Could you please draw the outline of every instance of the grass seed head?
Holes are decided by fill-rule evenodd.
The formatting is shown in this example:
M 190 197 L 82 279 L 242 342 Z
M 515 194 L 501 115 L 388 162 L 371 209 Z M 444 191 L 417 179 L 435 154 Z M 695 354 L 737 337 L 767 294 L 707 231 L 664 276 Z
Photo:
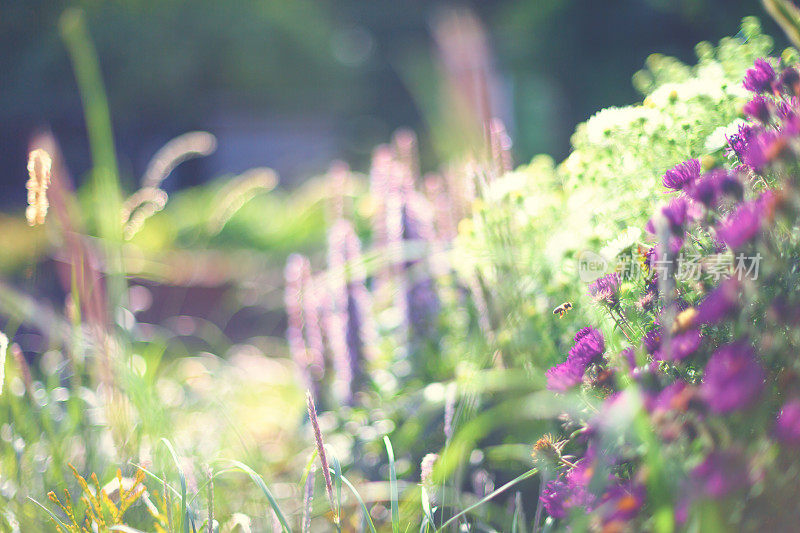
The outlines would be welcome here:
M 34 226 L 44 224 L 49 205 L 47 197 L 47 190 L 50 184 L 51 178 L 52 159 L 48 153 L 42 149 L 36 149 L 30 152 L 27 166 L 29 177 L 26 186 L 28 193 L 28 206 L 26 210 L 26 217 L 29 225 Z

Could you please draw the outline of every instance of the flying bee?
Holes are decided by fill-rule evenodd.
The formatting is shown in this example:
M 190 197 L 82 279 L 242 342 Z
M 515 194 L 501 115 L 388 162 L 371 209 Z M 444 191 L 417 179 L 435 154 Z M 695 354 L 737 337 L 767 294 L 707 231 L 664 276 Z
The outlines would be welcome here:
M 559 319 L 563 318 L 566 313 L 574 307 L 570 302 L 565 302 L 560 305 L 553 310 L 553 315 L 558 315 Z

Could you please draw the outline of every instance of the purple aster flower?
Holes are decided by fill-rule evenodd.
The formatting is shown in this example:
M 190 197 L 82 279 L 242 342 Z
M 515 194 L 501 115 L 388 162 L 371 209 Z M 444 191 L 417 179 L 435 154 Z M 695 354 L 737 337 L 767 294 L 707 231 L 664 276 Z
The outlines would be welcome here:
M 648 409 L 653 413 L 662 413 L 673 412 L 678 413 L 686 411 L 690 402 L 695 396 L 696 392 L 696 388 L 681 380 L 678 380 L 667 386 L 654 398 L 647 404 Z
M 554 480 L 549 481 L 545 486 L 540 497 L 542 503 L 550 516 L 554 518 L 562 518 L 566 517 L 568 510 L 579 507 L 584 507 L 588 512 L 594 508 L 595 497 L 588 489 L 595 471 L 595 463 L 596 453 L 591 445 L 586 451 L 583 458 L 577 461 L 574 468 L 570 469 L 566 474 Z
M 750 406 L 761 392 L 764 385 L 764 371 L 753 350 L 748 343 L 742 340 L 720 347 L 711 357 L 706 367 L 701 387 L 701 394 L 711 410 L 716 413 L 727 413 Z
M 561 479 L 556 479 L 548 482 L 540 495 L 540 499 L 549 516 L 558 519 L 566 517 L 567 512 L 564 503 L 569 492 L 569 489 L 566 482 Z
M 776 438 L 783 443 L 794 446 L 800 446 L 800 399 L 795 398 L 786 402 L 782 407 L 776 419 L 773 431 Z
M 695 203 L 688 196 L 680 196 L 673 199 L 666 205 L 659 208 L 656 215 L 649 220 L 645 228 L 647 232 L 653 235 L 657 235 L 656 222 L 659 215 L 663 216 L 667 223 L 671 233 L 669 245 L 671 253 L 677 253 L 681 248 L 683 243 L 682 239 L 685 232 L 685 225 L 689 222 L 702 216 L 702 209 L 700 205 Z
M 689 202 L 686 197 L 680 196 L 682 197 L 675 198 L 666 206 L 662 208 L 662 213 L 667 220 L 671 230 L 675 234 L 681 236 L 684 231 L 684 224 L 690 219 L 689 208 Z
M 679 361 L 684 359 L 695 352 L 699 348 L 702 339 L 698 330 L 692 330 L 677 335 L 672 338 L 670 344 L 670 354 L 660 354 L 660 358 L 664 360 Z
M 757 237 L 762 225 L 762 217 L 765 203 L 757 201 L 751 201 L 740 204 L 735 211 L 717 226 L 716 231 L 718 237 L 734 250 Z
M 605 349 L 604 339 L 602 334 L 599 330 L 589 327 L 584 327 L 575 336 L 575 344 L 571 349 L 568 357 L 579 359 L 588 363 L 592 362 L 604 353 Z
M 720 283 L 698 306 L 695 321 L 696 324 L 714 324 L 731 315 L 738 309 L 738 301 L 741 288 L 736 278 L 728 278 Z
M 759 133 L 750 139 L 744 147 L 741 159 L 745 164 L 757 172 L 761 171 L 767 164 L 782 155 L 787 147 L 787 132 L 772 130 L 767 130 Z
M 575 360 L 568 360 L 551 368 L 546 372 L 547 384 L 547 388 L 552 391 L 559 392 L 565 392 L 574 387 L 582 382 L 584 373 L 586 367 Z
M 743 198 L 744 190 L 742 183 L 736 176 L 725 172 L 719 179 L 718 185 L 721 192 L 731 197 L 737 201 L 739 201 Z
M 757 95 L 744 106 L 743 111 L 746 116 L 756 119 L 763 123 L 769 123 L 772 114 L 773 106 L 772 102 L 763 96 Z
M 661 181 L 665 187 L 676 191 L 681 190 L 700 176 L 701 165 L 698 159 L 690 159 L 680 163 L 665 173 Z
M 743 83 L 744 88 L 755 93 L 766 93 L 770 91 L 776 76 L 775 72 L 771 65 L 763 58 L 755 59 L 754 67 L 746 72 Z
M 621 283 L 621 278 L 618 272 L 614 272 L 598 279 L 591 283 L 588 288 L 590 294 L 595 301 L 604 303 L 612 307 L 618 304 L 618 294 Z
M 574 337 L 573 341 L 574 343 L 578 343 L 581 339 L 585 337 L 594 331 L 596 331 L 591 327 L 587 326 L 582 328 L 578 331 Z
M 562 363 L 553 367 L 546 372 L 547 382 L 547 388 L 554 391 L 563 392 L 581 383 L 587 366 L 600 360 L 605 350 L 604 338 L 598 330 L 586 327 L 580 330 L 575 337 L 575 344 L 570 350 L 566 360 Z
M 702 494 L 706 494 L 714 498 L 721 498 L 746 486 L 747 482 L 747 473 L 743 458 L 737 450 L 723 450 L 710 453 L 702 463 L 692 470 L 691 477 L 698 491 Z
M 717 169 L 705 174 L 685 189 L 686 194 L 692 199 L 701 203 L 710 208 L 716 201 L 720 188 L 719 183 L 723 176 L 727 176 L 727 172 L 721 169 Z
M 745 154 L 749 145 L 753 142 L 759 131 L 755 126 L 741 124 L 738 128 L 738 132 L 727 138 L 728 144 L 728 151 L 734 153 L 740 161 L 744 161 Z

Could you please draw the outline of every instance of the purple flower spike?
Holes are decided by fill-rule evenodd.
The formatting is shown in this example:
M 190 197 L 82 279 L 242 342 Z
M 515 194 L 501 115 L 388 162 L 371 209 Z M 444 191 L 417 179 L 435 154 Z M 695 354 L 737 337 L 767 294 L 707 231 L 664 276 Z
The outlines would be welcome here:
M 776 419 L 773 432 L 776 438 L 785 444 L 793 446 L 800 446 L 800 399 L 795 398 L 786 402 L 782 407 Z
M 706 367 L 701 388 L 701 394 L 711 410 L 716 413 L 727 413 L 750 406 L 762 391 L 764 384 L 764 371 L 752 348 L 744 340 L 720 347 L 711 357 Z
M 744 466 L 744 461 L 740 454 L 734 450 L 726 450 L 713 452 L 707 456 L 705 460 L 692 471 L 691 476 L 697 487 L 698 492 L 709 495 L 713 498 L 721 498 L 745 486 L 747 481 L 747 472 Z
M 773 106 L 772 102 L 763 96 L 757 95 L 744 106 L 743 111 L 746 116 L 753 118 L 765 124 L 769 123 L 772 114 Z
M 588 289 L 590 294 L 597 302 L 601 302 L 613 307 L 618 303 L 618 293 L 621 283 L 621 278 L 619 274 L 615 272 L 598 279 L 591 283 Z
M 772 84 L 776 77 L 775 71 L 769 63 L 763 57 L 755 60 L 754 68 L 747 70 L 743 83 L 744 88 L 755 93 L 766 93 L 771 90 Z
M 698 159 L 690 159 L 677 165 L 665 173 L 662 179 L 663 185 L 667 188 L 678 191 L 690 184 L 700 176 L 701 165 Z

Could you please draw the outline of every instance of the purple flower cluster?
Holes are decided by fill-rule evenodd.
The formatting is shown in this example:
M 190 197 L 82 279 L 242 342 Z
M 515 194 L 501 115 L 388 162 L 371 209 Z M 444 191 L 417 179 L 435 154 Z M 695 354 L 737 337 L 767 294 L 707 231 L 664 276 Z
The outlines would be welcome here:
M 591 364 L 599 361 L 605 351 L 605 345 L 603 335 L 597 330 L 586 326 L 578 332 L 574 338 L 575 344 L 570 350 L 566 361 L 550 369 L 546 373 L 548 389 L 559 392 L 564 392 L 581 383 L 587 367 Z
M 608 346 L 627 345 L 617 357 L 604 358 L 605 341 L 599 331 L 587 327 L 580 331 L 566 361 L 547 371 L 547 388 L 562 393 L 581 383 L 603 401 L 591 414 L 567 418 L 565 425 L 574 437 L 568 445 L 587 450 L 563 460 L 565 470 L 543 488 L 541 502 L 551 517 L 566 520 L 577 511 L 592 514 L 591 524 L 600 530 L 625 531 L 643 527 L 637 517 L 649 496 L 643 487 L 658 484 L 637 432 L 628 430 L 640 416 L 646 416 L 659 444 L 673 457 L 688 453 L 687 463 L 696 466 L 674 473 L 681 495 L 674 497 L 676 519 L 682 524 L 691 524 L 694 500 L 736 498 L 737 505 L 775 490 L 763 482 L 745 497 L 744 491 L 765 479 L 770 468 L 781 470 L 773 479 L 781 479 L 800 447 L 800 378 L 792 358 L 797 353 L 800 306 L 794 296 L 798 263 L 794 253 L 785 253 L 787 236 L 772 230 L 773 219 L 797 221 L 796 177 L 793 147 L 800 144 L 800 75 L 795 68 L 785 68 L 778 76 L 769 61 L 760 59 L 745 77 L 744 86 L 756 94 L 742 111 L 752 121 L 729 139 L 730 156 L 739 159 L 735 170 L 716 168 L 703 173 L 698 159 L 689 159 L 665 172 L 662 182 L 675 195 L 646 226 L 648 233 L 666 241 L 639 253 L 647 263 L 639 280 L 633 279 L 625 287 L 639 286 L 644 294 L 637 302 L 620 293 L 621 278 L 612 274 L 589 284 L 588 291 L 594 300 L 605 305 L 620 337 L 609 339 Z M 713 259 L 746 251 L 766 255 L 785 268 L 765 267 L 764 278 L 744 278 L 712 273 Z M 694 284 L 677 278 L 672 269 L 658 270 L 659 263 L 682 250 L 696 252 L 702 271 Z M 782 191 L 769 189 L 781 181 L 789 183 Z M 619 383 L 632 383 L 631 389 L 623 389 Z
M 778 77 L 770 63 L 763 59 L 757 59 L 753 69 L 748 70 L 744 82 L 744 87 L 757 94 L 743 107 L 743 113 L 758 123 L 740 127 L 738 133 L 728 138 L 729 150 L 745 165 L 759 174 L 772 162 L 788 153 L 794 140 L 800 135 L 800 121 L 796 112 L 798 105 L 797 97 L 800 86 L 800 76 L 795 68 L 785 68 Z
M 594 460 L 590 451 L 586 457 L 577 462 L 566 474 L 548 483 L 542 492 L 541 500 L 548 513 L 555 518 L 564 518 L 569 510 L 582 507 L 591 510 L 595 501 L 595 496 L 587 489 L 594 473 Z

